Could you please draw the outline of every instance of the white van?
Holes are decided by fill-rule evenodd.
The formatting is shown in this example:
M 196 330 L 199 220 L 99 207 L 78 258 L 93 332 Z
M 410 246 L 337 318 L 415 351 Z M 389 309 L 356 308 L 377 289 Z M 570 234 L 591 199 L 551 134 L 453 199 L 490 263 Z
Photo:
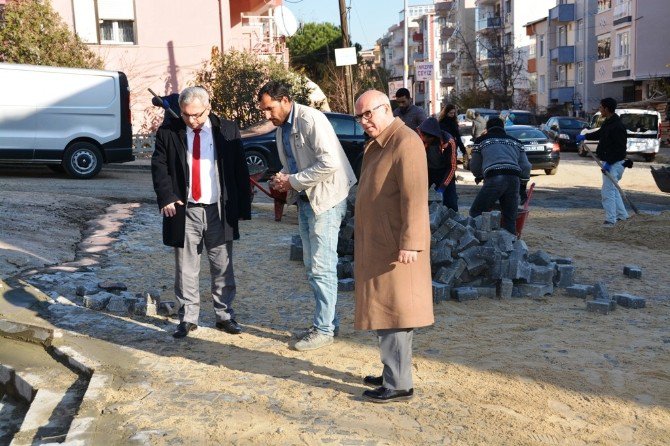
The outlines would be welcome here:
M 24 162 L 46 164 L 54 170 L 64 170 L 73 177 L 82 179 L 91 178 L 98 174 L 104 163 L 116 163 L 132 161 L 132 132 L 130 112 L 130 95 L 126 75 L 120 72 L 0 63 L 0 83 L 2 90 L 0 97 L 0 162 Z
M 627 130 L 627 154 L 640 154 L 647 161 L 653 161 L 660 148 L 660 130 L 661 116 L 659 112 L 651 110 L 635 109 L 617 109 L 615 112 L 620 118 Z M 604 119 L 598 111 L 592 118 L 589 129 L 582 130 L 582 134 L 589 133 L 598 129 Z M 598 141 L 589 141 L 585 141 L 591 151 L 595 152 Z M 580 147 L 578 150 L 579 156 L 587 156 L 586 151 Z

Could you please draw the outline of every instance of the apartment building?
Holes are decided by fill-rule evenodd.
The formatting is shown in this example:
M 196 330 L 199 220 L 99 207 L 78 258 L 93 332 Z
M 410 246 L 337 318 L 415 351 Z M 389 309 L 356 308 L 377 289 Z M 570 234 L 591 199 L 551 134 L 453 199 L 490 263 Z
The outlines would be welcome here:
M 529 86 L 529 97 L 528 110 L 541 114 L 546 113 L 549 103 L 549 84 L 552 78 L 548 75 L 549 57 L 549 50 L 547 44 L 548 28 L 548 20 L 546 16 L 533 22 L 526 24 L 527 35 L 529 38 L 529 47 L 527 67 Z
M 670 27 L 667 22 L 670 15 L 670 0 L 598 0 L 595 18 L 595 36 L 597 47 L 593 81 L 600 88 L 616 88 L 616 93 L 611 95 L 621 102 L 642 101 L 660 96 L 655 85 L 659 79 L 670 79 L 670 50 L 667 45 L 670 40 Z
M 138 131 L 155 110 L 150 104 L 149 88 L 162 95 L 181 91 L 193 78 L 195 72 L 210 58 L 214 47 L 219 51 L 233 49 L 253 52 L 264 57 L 274 57 L 288 62 L 288 54 L 281 29 L 274 17 L 275 9 L 282 5 L 282 0 L 194 0 L 187 2 L 179 0 L 51 0 L 53 6 L 69 27 L 103 59 L 106 69 L 122 71 L 128 75 L 131 91 L 134 130 Z
M 515 91 L 514 106 L 527 106 L 530 92 L 530 86 L 528 74 L 526 70 L 530 43 L 529 37 L 526 32 L 526 24 L 543 17 L 547 15 L 547 10 L 556 4 L 556 0 L 512 1 L 514 0 L 476 0 L 475 30 L 477 38 L 476 55 L 477 68 L 484 74 L 486 84 L 492 89 L 499 91 L 507 89 L 513 84 Z

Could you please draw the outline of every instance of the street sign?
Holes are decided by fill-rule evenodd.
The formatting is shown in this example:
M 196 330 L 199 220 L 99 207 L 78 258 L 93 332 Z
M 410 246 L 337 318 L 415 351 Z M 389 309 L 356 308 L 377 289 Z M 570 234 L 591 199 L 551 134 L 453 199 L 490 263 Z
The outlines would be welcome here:
M 357 61 L 356 48 L 354 47 L 350 47 L 346 48 L 336 48 L 335 51 L 336 66 L 356 65 Z
M 417 81 L 428 81 L 433 79 L 433 66 L 434 68 L 433 62 L 415 62 L 415 72 Z

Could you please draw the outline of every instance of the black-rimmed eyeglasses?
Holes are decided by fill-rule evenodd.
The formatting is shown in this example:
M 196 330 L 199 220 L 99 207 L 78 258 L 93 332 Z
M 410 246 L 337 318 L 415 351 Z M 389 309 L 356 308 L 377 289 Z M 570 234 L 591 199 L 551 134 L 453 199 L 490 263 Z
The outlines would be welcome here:
M 373 112 L 379 108 L 385 105 L 386 104 L 380 104 L 375 107 L 360 114 L 355 115 L 355 120 L 360 123 L 364 119 L 369 121 L 372 116 Z
M 187 114 L 183 112 L 181 112 L 181 116 L 185 119 L 193 119 L 193 118 L 197 119 L 201 118 L 208 109 L 210 107 L 206 107 L 203 111 L 197 114 Z

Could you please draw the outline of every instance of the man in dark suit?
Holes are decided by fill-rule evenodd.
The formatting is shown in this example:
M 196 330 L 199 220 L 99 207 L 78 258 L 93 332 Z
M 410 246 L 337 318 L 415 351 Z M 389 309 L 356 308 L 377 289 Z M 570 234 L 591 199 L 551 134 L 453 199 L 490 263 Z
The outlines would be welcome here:
M 201 87 L 189 87 L 178 96 L 182 120 L 174 120 L 161 126 L 157 133 L 155 150 L 152 157 L 152 175 L 159 208 L 163 218 L 163 244 L 175 248 L 175 295 L 178 301 L 180 323 L 173 336 L 180 339 L 197 328 L 200 304 L 199 287 L 200 257 L 204 246 L 207 252 L 211 274 L 211 289 L 217 321 L 215 327 L 231 334 L 239 334 L 241 330 L 232 307 L 236 292 L 232 259 L 233 239 L 239 239 L 238 220 L 250 220 L 250 187 L 248 171 L 238 128 L 234 122 L 218 118 L 212 113 L 208 93 Z

